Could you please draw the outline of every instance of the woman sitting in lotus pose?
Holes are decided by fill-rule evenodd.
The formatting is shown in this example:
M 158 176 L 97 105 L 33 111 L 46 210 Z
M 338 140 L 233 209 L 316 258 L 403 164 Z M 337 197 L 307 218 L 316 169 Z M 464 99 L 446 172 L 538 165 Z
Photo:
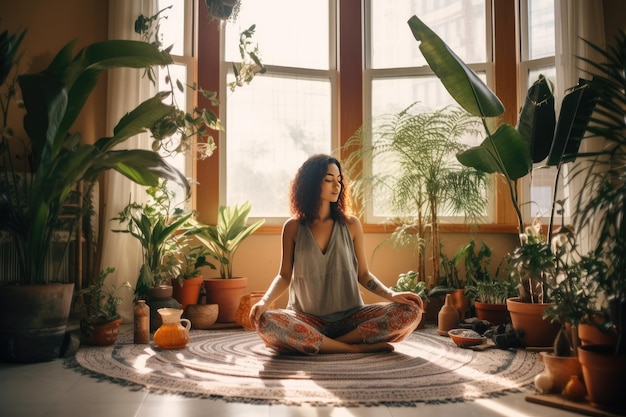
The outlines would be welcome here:
M 409 292 L 394 292 L 381 283 L 369 270 L 366 260 L 363 232 L 359 219 L 346 213 L 346 192 L 339 160 L 327 155 L 315 155 L 308 159 L 300 168 L 291 185 L 290 198 L 293 217 L 285 222 L 282 233 L 282 256 L 280 270 L 261 300 L 251 308 L 250 317 L 267 346 L 279 352 L 301 352 L 305 354 L 394 351 L 391 342 L 399 342 L 415 330 L 423 312 L 423 304 L 419 295 Z M 391 302 L 365 305 L 359 291 L 359 284 Z M 270 304 L 289 288 L 289 301 L 286 309 L 267 309 Z

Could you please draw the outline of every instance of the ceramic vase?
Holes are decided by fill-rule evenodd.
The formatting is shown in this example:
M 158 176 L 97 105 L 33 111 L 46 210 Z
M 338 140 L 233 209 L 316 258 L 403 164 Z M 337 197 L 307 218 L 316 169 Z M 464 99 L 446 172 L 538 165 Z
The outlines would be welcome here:
M 448 331 L 458 326 L 460 319 L 459 312 L 453 304 L 451 295 L 447 294 L 445 298 L 445 302 L 438 314 L 438 334 L 444 336 L 448 336 Z

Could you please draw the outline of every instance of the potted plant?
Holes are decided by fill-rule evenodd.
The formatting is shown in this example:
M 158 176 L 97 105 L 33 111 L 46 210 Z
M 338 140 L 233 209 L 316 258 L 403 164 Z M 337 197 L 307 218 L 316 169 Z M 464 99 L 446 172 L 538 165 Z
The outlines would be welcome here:
M 483 241 L 480 250 L 475 254 L 474 244 L 472 240 L 466 247 L 470 256 L 466 258 L 466 270 L 469 271 L 465 292 L 473 302 L 476 315 L 479 319 L 488 321 L 496 325 L 511 322 L 505 301 L 518 291 L 517 283 L 511 279 L 508 272 L 510 256 L 505 255 L 493 274 L 489 270 L 491 250 Z M 504 278 L 500 278 L 500 270 L 505 267 Z
M 467 319 L 471 313 L 471 308 L 468 296 L 472 295 L 472 288 L 478 283 L 491 280 L 491 275 L 489 268 L 492 252 L 491 248 L 483 241 L 477 252 L 476 248 L 476 244 L 474 240 L 470 240 L 468 243 L 459 247 L 450 260 L 443 252 L 440 256 L 442 268 L 445 274 L 442 274 L 441 285 L 445 293 L 451 294 L 452 303 L 459 313 L 461 319 Z M 461 263 L 464 265 L 465 277 L 461 278 L 458 268 Z
M 113 286 L 108 286 L 105 282 L 107 276 L 115 271 L 115 268 L 110 267 L 101 271 L 97 280 L 87 287 L 81 290 L 76 294 L 79 300 L 79 308 L 83 308 L 84 314 L 80 321 L 81 340 L 86 344 L 91 345 L 112 345 L 117 339 L 120 324 L 123 321 L 117 311 L 117 307 L 123 303 L 123 299 L 115 294 L 122 289 L 132 290 L 131 284 L 127 281 L 123 283 L 121 287 Z
M 81 144 L 79 135 L 71 133 L 72 125 L 104 70 L 119 67 L 144 68 L 154 65 L 166 65 L 172 62 L 170 55 L 145 42 L 121 40 L 109 40 L 88 45 L 76 55 L 72 54 L 73 41 L 63 47 L 45 70 L 35 74 L 19 74 L 15 62 L 18 47 L 26 32 L 11 35 L 5 30 L 0 37 L 3 67 L 1 71 L 2 95 L 2 134 L 0 148 L 2 167 L 0 174 L 0 229 L 12 238 L 16 254 L 15 273 L 7 277 L 13 285 L 0 285 L 0 334 L 0 360 L 26 362 L 50 360 L 58 356 L 63 339 L 74 284 L 57 284 L 63 279 L 47 273 L 45 267 L 51 243 L 66 214 L 74 215 L 64 224 L 70 236 L 75 233 L 79 214 L 65 203 L 78 183 L 93 184 L 102 172 L 113 169 L 135 182 L 145 185 L 156 185 L 159 177 L 166 177 L 181 184 L 188 191 L 189 186 L 184 175 L 170 165 L 156 152 L 138 149 L 120 150 L 115 147 L 137 134 L 148 130 L 163 118 L 172 117 L 177 108 L 163 103 L 161 94 L 147 100 L 126 114 L 115 128 L 112 136 L 101 138 L 93 144 Z M 27 139 L 8 125 L 8 111 L 25 111 L 23 126 Z M 16 145 L 21 140 L 28 145 L 27 159 L 29 166 L 23 167 L 17 164 Z M 50 301 L 49 308 L 35 302 L 47 297 Z M 58 311 L 58 318 L 51 318 L 52 311 Z M 47 310 L 45 320 L 37 315 Z M 60 295 L 50 296 L 51 291 L 61 291 Z M 34 330 L 25 336 L 24 329 L 42 329 Z
M 207 261 L 207 252 L 205 246 L 194 244 L 190 238 L 179 241 L 180 248 L 178 256 L 180 260 L 180 271 L 177 277 L 172 280 L 173 292 L 173 296 L 181 305 L 181 307 L 184 311 L 188 305 L 198 304 L 200 294 L 204 279 L 201 273 L 201 268 L 205 266 L 215 269 L 215 266 Z
M 624 216 L 626 197 L 626 182 L 624 178 L 626 151 L 626 95 L 623 88 L 626 83 L 626 32 L 622 27 L 616 35 L 614 45 L 605 48 L 586 42 L 589 47 L 602 55 L 603 62 L 582 58 L 592 69 L 593 80 L 599 91 L 599 97 L 592 124 L 586 127 L 592 138 L 601 138 L 604 142 L 604 148 L 587 156 L 592 158 L 591 165 L 578 165 L 583 177 L 584 191 L 577 200 L 575 218 L 579 230 L 591 230 L 593 239 L 591 256 L 605 263 L 608 270 L 592 275 L 602 298 L 601 310 L 605 320 L 588 320 L 593 324 L 614 329 L 617 337 L 615 345 L 588 345 L 577 348 L 591 402 L 601 405 L 626 408 L 626 401 L 619 387 L 626 386 L 626 243 L 623 238 L 626 233 L 626 222 Z
M 199 227 L 188 233 L 193 236 L 205 247 L 208 255 L 215 259 L 219 265 L 220 278 L 205 278 L 204 283 L 206 294 L 206 304 L 219 304 L 219 313 L 217 321 L 221 323 L 235 323 L 237 311 L 241 297 L 245 294 L 247 286 L 247 277 L 233 277 L 233 261 L 235 253 L 245 239 L 261 227 L 264 222 L 264 218 L 248 225 L 247 221 L 251 206 L 249 202 L 230 206 L 221 206 L 218 213 L 217 224 Z
M 382 243 L 390 242 L 399 247 L 413 247 L 417 260 L 417 272 L 420 280 L 426 280 L 426 262 L 428 250 L 433 255 L 431 268 L 432 280 L 426 284 L 430 288 L 440 285 L 440 248 L 439 217 L 441 212 L 464 215 L 468 219 L 474 221 L 482 216 L 486 201 L 482 191 L 486 185 L 486 175 L 476 169 L 463 166 L 454 160 L 456 153 L 469 148 L 460 141 L 464 136 L 477 134 L 479 120 L 458 107 L 451 106 L 432 111 L 419 110 L 416 103 L 396 113 L 381 116 L 375 120 L 371 129 L 366 125 L 360 128 L 344 145 L 351 150 L 348 157 L 343 163 L 352 180 L 353 197 L 361 202 L 360 206 L 365 209 L 374 194 L 389 197 L 381 199 L 386 205 L 385 209 L 397 216 L 388 220 L 395 228 L 391 236 Z M 377 173 L 367 173 L 363 167 L 363 160 L 386 162 L 377 165 Z
M 143 264 L 141 265 L 135 290 L 136 298 L 145 300 L 150 289 L 170 285 L 172 277 L 177 277 L 180 272 L 178 234 L 190 226 L 190 221 L 194 212 L 172 207 L 174 192 L 168 189 L 166 181 L 161 181 L 158 186 L 146 188 L 146 193 L 150 196 L 143 205 L 131 200 L 112 221 L 117 221 L 125 229 L 112 229 L 116 233 L 128 233 L 141 244 Z

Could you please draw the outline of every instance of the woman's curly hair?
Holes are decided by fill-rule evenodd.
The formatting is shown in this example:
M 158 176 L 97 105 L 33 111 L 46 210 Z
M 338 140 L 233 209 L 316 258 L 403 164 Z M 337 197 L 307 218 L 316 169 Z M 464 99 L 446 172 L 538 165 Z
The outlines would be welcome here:
M 336 203 L 331 203 L 331 218 L 334 220 L 345 220 L 348 216 L 348 211 L 349 207 L 348 203 L 346 186 L 340 162 L 335 158 L 331 156 L 323 154 L 317 154 L 310 157 L 299 169 L 295 177 L 291 182 L 290 195 L 290 201 L 291 211 L 294 216 L 302 222 L 311 222 L 317 219 L 319 210 L 321 189 L 322 182 L 326 175 L 329 164 L 335 164 L 339 168 L 341 189 Z

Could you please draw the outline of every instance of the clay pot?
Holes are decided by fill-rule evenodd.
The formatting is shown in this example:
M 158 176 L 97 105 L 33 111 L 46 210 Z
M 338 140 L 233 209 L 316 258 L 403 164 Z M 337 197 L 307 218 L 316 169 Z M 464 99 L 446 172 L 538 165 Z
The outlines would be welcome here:
M 247 277 L 242 277 L 238 278 L 233 278 L 225 279 L 217 278 L 205 279 L 204 284 L 206 292 L 206 304 L 219 304 L 219 312 L 217 320 L 218 323 L 236 323 L 236 315 L 241 299 L 247 292 Z
M 614 347 L 606 345 L 586 345 L 578 348 L 578 352 L 589 400 L 594 405 L 618 408 L 622 410 L 626 408 L 626 396 L 624 396 L 624 388 L 626 385 L 626 356 L 613 356 Z
M 593 325 L 584 323 L 580 323 L 577 328 L 578 332 L 578 336 L 580 341 L 583 346 L 592 344 L 605 345 L 610 345 L 614 346 L 617 342 L 617 333 L 607 333 L 603 332 L 599 329 Z
M 457 289 L 450 294 L 452 303 L 457 310 L 458 311 L 460 320 L 463 320 L 471 316 L 471 310 L 469 300 L 465 294 L 464 289 Z
M 177 279 L 172 279 L 173 296 L 180 304 L 183 311 L 189 304 L 198 304 L 201 289 L 204 280 L 203 277 L 194 277 L 192 278 L 184 279 L 182 287 L 179 283 Z
M 545 352 L 541 352 L 541 358 L 547 371 L 551 375 L 552 381 L 552 386 L 549 392 L 557 393 L 561 393 L 569 382 L 572 376 L 578 377 L 580 381 L 583 381 L 583 375 L 581 366 L 577 356 L 557 356 L 552 353 Z
M 119 332 L 119 327 L 123 319 L 119 318 L 108 322 L 95 324 L 86 322 L 81 322 L 81 333 L 83 337 L 83 343 L 95 346 L 106 346 L 114 344 L 116 342 Z
M 49 284 L 45 285 L 0 285 L 0 362 L 12 362 L 25 363 L 50 361 L 59 357 L 61 353 L 73 296 L 74 284 Z
M 179 302 L 172 297 L 173 293 L 173 287 L 170 285 L 162 285 L 157 287 L 149 288 L 148 293 L 148 300 L 146 300 L 146 304 L 150 307 L 150 330 L 153 334 L 162 324 L 162 319 L 157 310 L 161 308 L 167 308 L 180 309 L 181 307 Z
M 184 317 L 190 320 L 194 329 L 204 330 L 208 329 L 215 324 L 219 313 L 219 306 L 216 304 L 189 304 L 185 310 Z
M 508 312 L 506 304 L 497 304 L 483 303 L 475 300 L 474 306 L 475 304 L 476 315 L 479 319 L 487 321 L 494 325 L 504 324 L 510 322 L 509 312 Z
M 523 331 L 522 343 L 527 347 L 551 347 L 562 325 L 543 318 L 544 311 L 551 304 L 545 303 L 528 303 L 520 302 L 518 298 L 509 298 L 507 301 L 507 306 L 511 319 L 512 324 L 514 329 Z

